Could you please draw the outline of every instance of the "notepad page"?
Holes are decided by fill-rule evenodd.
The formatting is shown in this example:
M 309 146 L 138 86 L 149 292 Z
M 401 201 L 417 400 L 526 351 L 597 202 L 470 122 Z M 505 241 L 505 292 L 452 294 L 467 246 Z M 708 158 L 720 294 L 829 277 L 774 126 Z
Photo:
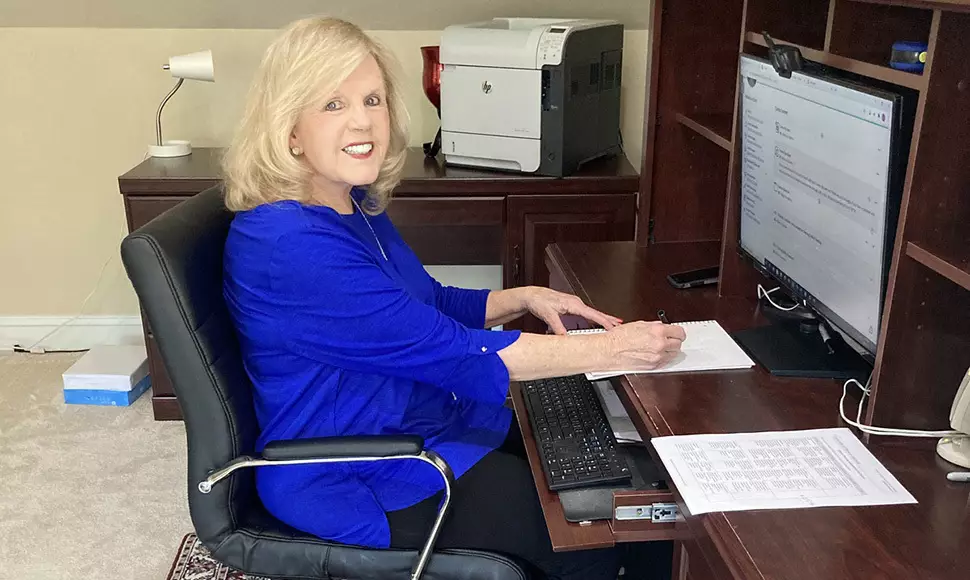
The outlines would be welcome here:
M 751 368 L 755 364 L 723 328 L 714 320 L 676 323 L 685 329 L 687 337 L 683 343 L 682 348 L 675 359 L 661 368 L 648 371 L 637 371 L 633 370 L 621 371 L 593 372 L 585 374 L 590 381 L 627 374 L 654 374 Z M 581 334 L 607 332 L 603 329 L 589 329 L 583 330 L 569 331 L 569 334 Z

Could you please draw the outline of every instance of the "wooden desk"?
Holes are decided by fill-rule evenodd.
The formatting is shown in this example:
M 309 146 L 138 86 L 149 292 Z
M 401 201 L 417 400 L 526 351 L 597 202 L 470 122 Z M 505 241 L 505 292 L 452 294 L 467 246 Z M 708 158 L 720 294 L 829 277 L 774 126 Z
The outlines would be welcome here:
M 953 580 L 966 578 L 970 572 L 970 486 L 948 482 L 944 475 L 955 468 L 934 455 L 934 440 L 902 440 L 898 438 L 873 438 L 868 448 L 919 501 L 917 505 L 718 513 L 691 516 L 675 488 L 671 492 L 685 517 L 683 522 L 667 530 L 678 546 L 675 559 L 676 578 L 707 579 L 898 579 Z M 842 384 L 827 380 L 777 379 L 758 368 L 740 371 L 624 377 L 617 382 L 619 396 L 644 436 L 813 428 L 840 426 L 838 407 Z M 627 320 L 655 319 L 657 308 L 663 308 L 673 320 L 716 319 L 729 331 L 764 323 L 752 299 L 719 298 L 715 289 L 674 290 L 664 279 L 667 273 L 717 263 L 720 249 L 719 243 L 662 244 L 640 249 L 635 243 L 551 244 L 546 253 L 552 287 L 576 293 L 593 306 Z M 547 492 L 537 460 L 532 463 L 554 547 L 560 551 L 633 539 L 615 533 L 607 521 L 584 527 L 564 522 L 556 496 Z M 525 420 L 520 399 L 514 400 L 521 425 Z M 534 441 L 526 436 L 530 459 L 535 457 Z
M 438 159 L 428 159 L 419 148 L 410 149 L 400 184 L 394 191 L 394 199 L 386 211 L 403 237 L 424 265 L 502 265 L 504 287 L 547 285 L 543 254 L 546 244 L 557 241 L 633 240 L 636 217 L 638 174 L 624 156 L 599 159 L 583 166 L 577 173 L 564 178 L 557 178 L 450 167 Z M 166 210 L 222 181 L 219 163 L 223 150 L 215 148 L 196 148 L 190 156 L 169 159 L 148 158 L 119 178 L 119 188 L 123 195 L 129 231 L 133 231 Z M 161 420 L 180 419 L 182 415 L 150 329 L 145 321 L 145 336 L 152 378 L 154 418 Z M 528 316 L 518 323 L 526 330 L 541 331 L 544 327 L 538 320 Z

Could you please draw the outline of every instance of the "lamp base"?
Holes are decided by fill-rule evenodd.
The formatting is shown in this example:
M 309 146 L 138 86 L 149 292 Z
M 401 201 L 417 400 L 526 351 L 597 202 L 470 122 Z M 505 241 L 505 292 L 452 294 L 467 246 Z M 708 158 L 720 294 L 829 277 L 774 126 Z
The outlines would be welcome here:
M 953 437 L 945 437 L 940 439 L 937 445 L 937 454 L 944 459 L 954 464 L 964 468 L 970 469 L 970 436 L 957 436 Z
M 149 156 L 154 157 L 178 157 L 190 155 L 193 151 L 189 141 L 181 140 L 171 140 L 165 141 L 163 145 L 153 145 L 149 146 Z

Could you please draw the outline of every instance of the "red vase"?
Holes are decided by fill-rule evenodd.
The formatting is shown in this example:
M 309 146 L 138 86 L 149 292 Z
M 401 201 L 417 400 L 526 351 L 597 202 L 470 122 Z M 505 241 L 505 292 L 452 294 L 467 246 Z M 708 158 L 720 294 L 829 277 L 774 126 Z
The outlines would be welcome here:
M 441 74 L 444 67 L 440 62 L 440 53 L 439 46 L 423 46 L 421 50 L 423 58 L 423 70 L 422 81 L 424 93 L 436 110 L 440 119 L 441 113 L 441 92 L 440 88 Z M 434 157 L 439 153 L 441 142 L 441 132 L 440 127 L 433 140 L 422 145 L 427 157 Z
M 443 66 L 440 62 L 440 56 L 439 46 L 423 46 L 421 50 L 423 58 L 423 87 L 425 95 L 438 111 L 440 117 L 440 77 Z

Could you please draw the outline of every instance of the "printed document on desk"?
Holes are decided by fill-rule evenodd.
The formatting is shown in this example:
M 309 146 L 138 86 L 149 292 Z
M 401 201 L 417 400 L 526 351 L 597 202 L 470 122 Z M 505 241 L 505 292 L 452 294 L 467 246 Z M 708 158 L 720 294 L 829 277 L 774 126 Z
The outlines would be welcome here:
M 592 381 L 627 374 L 653 374 L 718 370 L 742 369 L 754 367 L 754 363 L 716 320 L 676 323 L 684 328 L 687 338 L 682 345 L 682 350 L 674 360 L 661 368 L 649 371 L 619 371 L 586 373 L 586 377 Z M 605 332 L 603 329 L 571 330 L 569 334 L 579 334 Z
M 917 503 L 915 499 L 847 428 L 813 430 L 657 437 L 651 441 L 692 514 L 723 511 L 840 506 L 892 505 Z

